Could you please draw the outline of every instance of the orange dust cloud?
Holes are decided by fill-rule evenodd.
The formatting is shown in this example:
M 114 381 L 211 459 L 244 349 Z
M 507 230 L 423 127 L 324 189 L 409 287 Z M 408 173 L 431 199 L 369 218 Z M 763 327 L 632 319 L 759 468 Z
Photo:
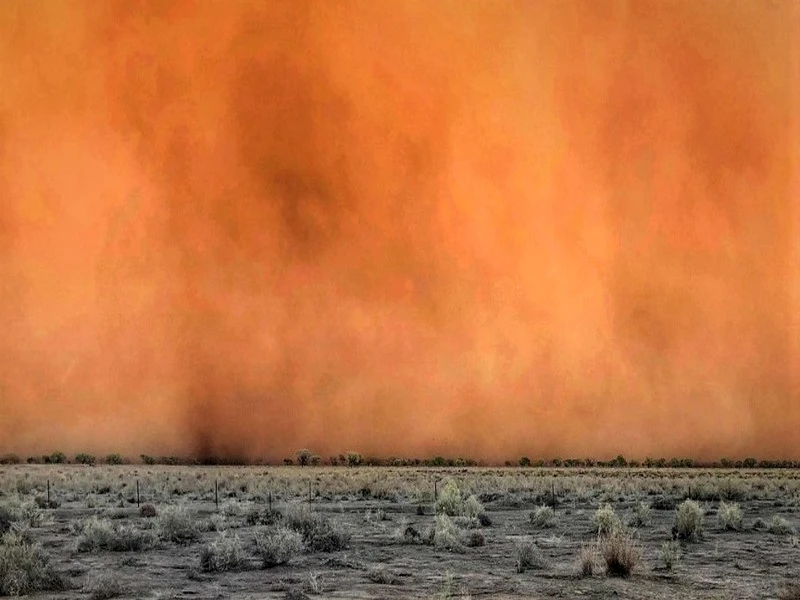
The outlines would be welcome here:
M 800 436 L 800 4 L 793 0 L 479 1 L 176 1 L 4 0 L 0 13 L 0 450 L 158 453 L 279 458 L 306 446 L 325 456 L 349 449 L 377 455 L 461 455 L 490 461 L 517 456 L 755 456 L 799 458 Z

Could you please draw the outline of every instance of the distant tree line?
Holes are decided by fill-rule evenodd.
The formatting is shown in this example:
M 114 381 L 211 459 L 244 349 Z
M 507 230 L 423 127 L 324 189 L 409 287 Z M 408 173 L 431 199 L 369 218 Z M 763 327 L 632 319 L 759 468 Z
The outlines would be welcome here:
M 506 467 L 535 468 L 682 468 L 720 468 L 731 469 L 754 468 L 766 469 L 789 468 L 800 468 L 800 461 L 784 460 L 760 460 L 752 457 L 734 460 L 726 458 L 710 462 L 699 461 L 689 458 L 646 458 L 642 460 L 628 460 L 622 454 L 610 460 L 568 458 L 534 459 L 524 456 L 515 461 L 505 461 Z M 250 460 L 239 457 L 207 457 L 200 459 L 186 457 L 139 455 L 139 461 L 132 461 L 115 452 L 101 457 L 79 452 L 70 459 L 64 452 L 58 451 L 45 455 L 29 457 L 23 460 L 17 454 L 9 453 L 0 455 L 0 465 L 27 464 L 71 464 L 92 465 L 99 464 L 118 465 L 136 462 L 147 465 L 270 465 L 268 461 Z M 286 457 L 281 463 L 285 465 L 312 466 L 323 465 L 349 467 L 365 466 L 418 467 L 461 467 L 490 466 L 472 459 L 437 456 L 427 459 L 394 457 L 385 458 L 368 456 L 352 451 L 330 456 L 326 459 L 308 449 L 299 449 L 292 458 Z

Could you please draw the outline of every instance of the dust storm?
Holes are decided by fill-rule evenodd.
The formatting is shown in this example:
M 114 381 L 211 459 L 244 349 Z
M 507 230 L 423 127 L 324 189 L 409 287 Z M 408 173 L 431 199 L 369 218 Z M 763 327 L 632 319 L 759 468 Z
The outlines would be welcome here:
M 744 456 L 796 458 L 800 433 L 800 300 L 798 107 L 800 10 L 794 1 L 440 2 L 297 1 L 243 2 L 10 1 L 0 10 L 0 450 L 156 453 L 279 458 L 307 446 L 324 456 L 350 449 L 381 456 L 465 456 L 490 461 L 521 456 Z

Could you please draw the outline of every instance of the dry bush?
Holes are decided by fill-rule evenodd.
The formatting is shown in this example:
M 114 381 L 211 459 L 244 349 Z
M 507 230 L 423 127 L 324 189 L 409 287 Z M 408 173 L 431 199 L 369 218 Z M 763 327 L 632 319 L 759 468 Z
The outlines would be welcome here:
M 143 504 L 140 508 L 140 516 L 144 518 L 151 518 L 156 517 L 157 513 L 155 506 L 151 504 Z
M 67 588 L 67 581 L 50 566 L 49 558 L 38 545 L 29 542 L 15 532 L 7 532 L 0 539 L 0 596 L 19 596 L 26 595 L 39 591 L 60 591 Z
M 87 583 L 84 587 L 84 591 L 88 592 L 90 600 L 106 600 L 123 595 L 124 589 L 120 582 L 116 573 L 100 573 L 94 575 Z
M 452 478 L 447 478 L 439 491 L 437 499 L 435 503 L 435 513 L 450 516 L 454 516 L 461 515 L 463 511 L 463 505 L 460 491 L 456 482 Z
M 592 520 L 597 534 L 601 536 L 610 535 L 622 528 L 621 520 L 609 503 L 601 507 L 597 509 L 593 515 Z
M 597 545 L 594 543 L 589 543 L 582 546 L 580 553 L 580 575 L 583 577 L 590 577 L 594 574 L 597 561 Z
M 540 528 L 554 528 L 558 524 L 558 520 L 554 510 L 549 506 L 543 505 L 538 507 L 530 513 L 529 517 L 533 526 Z
M 200 528 L 194 518 L 184 506 L 171 506 L 164 509 L 157 517 L 157 528 L 160 539 L 173 542 L 180 544 L 186 544 L 197 541 L 200 537 Z
M 257 552 L 261 558 L 263 567 L 268 568 L 287 563 L 294 557 L 303 552 L 304 548 L 303 537 L 299 532 L 284 526 L 274 526 L 274 527 L 262 529 L 257 532 L 255 538 Z
M 633 569 L 640 559 L 641 553 L 634 541 L 631 535 L 621 530 L 616 530 L 601 540 L 600 545 L 600 550 L 606 565 L 606 570 L 607 574 L 613 577 L 621 577 L 625 578 L 629 577 Z
M 789 583 L 779 590 L 778 595 L 779 600 L 800 600 L 800 583 Z
M 665 566 L 669 571 L 673 570 L 680 558 L 681 551 L 679 542 L 675 540 L 669 540 L 671 541 L 664 542 L 661 547 L 661 557 Z
M 481 547 L 485 545 L 485 536 L 479 531 L 472 531 L 466 538 L 465 542 L 466 546 L 471 547 Z
M 723 530 L 739 530 L 742 528 L 743 518 L 742 511 L 739 505 L 735 503 L 727 503 L 723 501 L 720 504 L 718 511 L 717 517 L 719 525 Z
M 246 565 L 246 556 L 240 540 L 237 535 L 230 535 L 226 532 L 220 532 L 215 540 L 203 546 L 200 553 L 200 567 L 203 572 L 221 572 L 238 570 L 243 569 Z
M 118 525 L 107 519 L 93 516 L 83 523 L 77 542 L 77 552 L 90 552 L 102 550 L 119 552 L 134 551 L 143 551 L 152 547 L 155 541 L 151 533 L 129 525 Z
M 754 531 L 765 531 L 769 529 L 769 525 L 762 517 L 757 517 L 754 521 L 752 527 Z
M 263 508 L 253 505 L 245 511 L 245 520 L 247 524 L 251 526 L 258 525 L 264 525 L 268 526 L 277 524 L 282 520 L 283 516 L 279 510 L 275 509 Z
M 774 515 L 769 523 L 768 530 L 770 533 L 780 535 L 785 535 L 793 533 L 794 529 L 786 519 L 778 515 Z
M 390 571 L 383 566 L 372 568 L 367 572 L 367 577 L 372 583 L 387 585 L 397 585 L 401 583 L 400 577 Z
M 433 543 L 434 547 L 451 551 L 462 551 L 464 546 L 461 533 L 451 518 L 445 514 L 438 514 L 435 518 L 435 525 L 433 535 Z
M 698 540 L 702 532 L 703 514 L 703 510 L 699 504 L 693 500 L 687 499 L 678 506 L 676 513 L 676 519 L 674 527 L 674 532 L 677 539 L 694 541 Z
M 13 497 L 6 502 L 4 508 L 5 518 L 13 522 L 21 523 L 33 528 L 37 528 L 42 526 L 47 523 L 47 514 L 39 508 L 34 500 L 27 500 L 23 501 L 17 497 Z
M 652 516 L 652 510 L 649 504 L 645 502 L 639 502 L 636 506 L 629 520 L 629 524 L 634 527 L 644 527 L 650 524 Z
M 545 563 L 542 551 L 531 541 L 525 541 L 518 544 L 516 550 L 516 569 L 517 573 L 522 573 L 530 569 L 539 569 L 543 568 Z

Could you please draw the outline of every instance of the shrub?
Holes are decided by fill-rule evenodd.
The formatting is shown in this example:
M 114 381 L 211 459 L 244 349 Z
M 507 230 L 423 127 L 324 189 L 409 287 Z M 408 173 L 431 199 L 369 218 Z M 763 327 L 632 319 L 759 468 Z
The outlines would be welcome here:
M 0 506 L 0 535 L 6 533 L 11 527 L 12 522 L 14 520 L 10 511 L 4 506 Z
M 770 521 L 768 529 L 770 533 L 781 535 L 789 534 L 793 532 L 793 529 L 788 521 L 784 518 L 778 515 L 774 515 Z
M 258 525 L 274 525 L 280 522 L 283 517 L 282 513 L 276 509 L 264 509 L 257 506 L 252 506 L 245 512 L 245 520 L 247 524 L 251 526 Z
M 160 538 L 164 540 L 182 544 L 190 543 L 198 540 L 200 536 L 200 530 L 193 517 L 185 507 L 181 506 L 171 506 L 164 509 L 157 517 L 157 529 Z
M 687 540 L 695 540 L 699 539 L 702 530 L 703 510 L 696 501 L 688 499 L 681 503 L 678 507 L 676 513 L 676 519 L 674 531 L 678 539 Z
M 601 541 L 601 553 L 605 562 L 607 574 L 613 577 L 621 577 L 625 578 L 629 577 L 633 569 L 639 560 L 641 555 L 639 550 L 630 535 L 619 529 L 614 531 Z
M 672 571 L 680 558 L 680 543 L 674 540 L 671 540 L 663 543 L 661 547 L 661 557 L 665 566 L 668 570 Z
M 486 519 L 488 517 L 482 504 L 478 498 L 473 493 L 464 501 L 461 510 L 461 515 L 471 518 L 476 518 L 480 520 L 482 514 Z
M 649 525 L 651 521 L 651 516 L 652 510 L 649 504 L 640 501 L 636 506 L 630 520 L 631 527 L 643 527 Z
M 261 558 L 263 568 L 268 568 L 287 563 L 294 557 L 304 551 L 303 536 L 298 532 L 282 525 L 257 531 L 255 539 L 257 552 Z
M 740 530 L 742 527 L 743 517 L 741 509 L 738 504 L 735 503 L 729 504 L 725 502 L 721 502 L 719 507 L 717 516 L 720 527 L 724 530 Z
M 372 582 L 377 584 L 392 585 L 397 585 L 401 583 L 401 581 L 399 577 L 382 566 L 370 569 L 367 573 L 367 578 Z
M 5 506 L 6 517 L 11 521 L 23 523 L 32 528 L 37 528 L 41 526 L 45 523 L 47 515 L 39 508 L 35 500 L 31 500 L 21 501 L 17 498 L 12 498 Z
M 555 512 L 552 507 L 543 505 L 538 507 L 530 513 L 530 521 L 535 527 L 542 528 L 552 528 L 556 526 L 558 522 Z
M 340 524 L 329 519 L 319 516 L 307 504 L 292 505 L 287 512 L 285 518 L 286 526 L 300 533 L 305 544 L 310 551 L 331 552 L 345 549 L 349 546 L 350 534 L 345 531 Z
M 447 478 L 439 491 L 437 499 L 435 503 L 435 513 L 450 516 L 456 516 L 462 514 L 463 509 L 462 502 L 461 493 L 456 482 L 453 479 Z
M 463 549 L 463 543 L 461 538 L 461 534 L 452 519 L 445 514 L 440 514 L 435 517 L 435 525 L 433 539 L 433 544 L 436 548 L 445 549 L 451 551 L 459 551 Z
M 150 532 L 140 530 L 133 526 L 116 525 L 108 519 L 103 519 L 93 516 L 84 523 L 77 541 L 77 552 L 89 552 L 103 550 L 124 552 L 125 551 L 140 551 L 145 550 L 153 546 L 154 540 Z
M 110 465 L 120 465 L 124 462 L 122 457 L 120 454 L 114 453 L 115 454 L 110 454 L 105 457 L 104 462 Z
M 56 572 L 49 562 L 49 558 L 38 545 L 32 544 L 16 533 L 7 532 L 0 539 L 0 596 L 19 596 L 26 595 L 39 591 L 60 591 L 66 589 L 67 583 L 65 579 Z
M 240 540 L 236 535 L 230 536 L 225 532 L 220 532 L 215 540 L 203 546 L 200 553 L 200 567 L 203 572 L 220 572 L 238 570 L 243 568 L 246 563 L 246 556 Z
M 101 573 L 96 575 L 88 581 L 85 587 L 85 591 L 89 592 L 89 596 L 90 600 L 106 600 L 117 597 L 123 594 L 124 590 L 119 581 L 118 576 L 114 573 Z
M 94 465 L 97 459 L 92 455 L 84 453 L 80 453 L 75 456 L 74 462 L 77 464 Z
M 610 504 L 606 504 L 596 510 L 592 518 L 597 534 L 602 536 L 609 535 L 621 529 L 622 525 L 620 519 Z
M 479 531 L 473 531 L 466 537 L 466 545 L 469 547 L 481 547 L 485 545 L 485 536 Z
M 526 541 L 518 544 L 516 550 L 516 569 L 517 573 L 522 573 L 529 569 L 538 569 L 544 567 L 544 558 L 540 549 L 532 541 Z
M 155 506 L 151 504 L 143 504 L 140 508 L 140 516 L 144 518 L 151 518 L 156 517 L 157 513 Z
M 759 517 L 754 520 L 752 527 L 754 531 L 764 531 L 768 530 L 769 526 L 767 522 L 763 518 Z

